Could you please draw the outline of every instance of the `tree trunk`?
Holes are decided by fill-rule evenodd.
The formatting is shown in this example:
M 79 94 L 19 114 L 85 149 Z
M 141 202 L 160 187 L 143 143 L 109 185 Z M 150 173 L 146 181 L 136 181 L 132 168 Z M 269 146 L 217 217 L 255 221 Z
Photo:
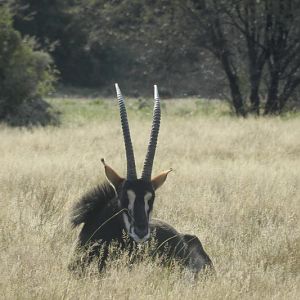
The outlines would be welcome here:
M 258 117 L 260 114 L 259 108 L 260 106 L 259 90 L 260 80 L 260 76 L 251 79 L 251 91 L 250 95 L 251 109 L 251 113 L 253 113 L 257 115 Z
M 243 99 L 241 94 L 236 76 L 227 76 L 227 79 L 228 77 L 231 93 L 232 99 L 236 114 L 238 116 L 246 117 L 246 113 L 245 111 Z
M 282 112 L 288 100 L 292 95 L 295 90 L 300 83 L 300 77 L 292 79 L 289 79 L 288 83 L 287 81 L 282 92 L 278 97 L 279 113 L 283 113 Z
M 271 80 L 270 85 L 268 91 L 267 101 L 265 106 L 264 115 L 274 114 L 278 113 L 279 108 L 278 101 L 278 92 L 279 78 L 278 74 L 273 72 L 271 75 Z
M 243 98 L 240 91 L 238 78 L 237 76 L 230 66 L 229 59 L 228 55 L 224 52 L 221 56 L 220 58 L 229 83 L 230 90 L 232 99 L 232 103 L 234 107 L 236 115 L 239 116 L 246 117 L 246 112 L 245 110 Z
M 232 102 L 236 115 L 239 116 L 246 117 L 246 113 L 243 98 L 240 89 L 239 83 L 239 79 L 236 73 L 235 67 L 231 59 L 230 48 L 224 35 L 224 29 L 220 22 L 220 15 L 217 13 L 213 18 L 213 23 L 210 29 L 210 38 L 214 49 L 212 52 L 218 59 L 221 63 L 228 80 L 231 94 Z M 213 1 L 213 6 L 216 12 L 218 12 L 218 5 L 217 1 Z

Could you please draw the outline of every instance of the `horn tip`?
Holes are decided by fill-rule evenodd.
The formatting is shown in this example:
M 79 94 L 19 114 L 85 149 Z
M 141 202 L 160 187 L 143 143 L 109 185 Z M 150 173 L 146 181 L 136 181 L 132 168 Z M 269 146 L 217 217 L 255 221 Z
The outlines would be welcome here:
M 156 84 L 154 86 L 154 98 L 158 98 L 159 96 L 158 92 L 158 88 Z
M 120 93 L 120 89 L 118 83 L 115 83 L 115 88 L 117 93 Z
M 101 161 L 104 166 L 106 166 L 106 164 L 104 158 L 101 158 Z

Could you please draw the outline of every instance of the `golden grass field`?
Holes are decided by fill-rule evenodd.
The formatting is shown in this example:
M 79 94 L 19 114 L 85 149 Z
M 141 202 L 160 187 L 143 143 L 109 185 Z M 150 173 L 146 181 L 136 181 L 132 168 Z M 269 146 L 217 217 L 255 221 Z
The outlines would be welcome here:
M 0 125 L 0 299 L 300 299 L 300 117 L 282 118 L 239 119 L 229 116 L 224 106 L 216 111 L 217 103 L 198 102 L 194 100 L 173 102 L 165 101 L 153 175 L 171 167 L 175 169 L 169 176 L 164 186 L 158 191 L 153 215 L 171 224 L 180 232 L 197 234 L 214 263 L 217 277 L 201 278 L 194 283 L 176 269 L 164 269 L 147 260 L 130 269 L 122 264 L 123 260 L 112 261 L 104 274 L 98 275 L 92 269 L 85 277 L 79 278 L 70 273 L 67 268 L 78 231 L 70 228 L 68 217 L 70 206 L 93 186 L 105 179 L 100 159 L 104 157 L 108 163 L 124 176 L 126 171 L 125 154 L 119 122 L 116 100 L 103 101 L 59 99 L 49 100 L 63 112 L 61 127 L 18 129 Z M 137 110 L 134 104 L 129 103 L 129 117 L 138 170 L 142 169 L 151 123 L 151 106 Z

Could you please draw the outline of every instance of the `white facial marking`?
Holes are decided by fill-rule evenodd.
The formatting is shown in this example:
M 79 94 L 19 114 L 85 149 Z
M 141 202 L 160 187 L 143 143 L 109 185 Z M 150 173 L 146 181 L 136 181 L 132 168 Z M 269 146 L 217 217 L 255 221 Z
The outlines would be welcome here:
M 133 208 L 134 206 L 134 202 L 136 198 L 136 196 L 135 192 L 131 190 L 127 190 L 127 195 L 129 200 L 129 204 L 128 208 Z
M 134 231 L 134 229 L 129 235 L 133 238 L 135 242 L 140 243 L 141 243 L 149 239 L 150 235 L 150 231 L 148 231 L 147 235 L 142 238 L 141 238 L 137 235 L 136 234 Z
M 132 236 L 132 238 L 136 241 L 134 242 L 141 243 L 148 240 L 150 237 L 150 231 L 148 231 L 147 235 L 142 238 L 138 237 L 134 232 L 131 236 Z
M 145 209 L 146 216 L 148 216 L 149 212 L 149 205 L 148 201 L 152 198 L 152 193 L 148 192 L 147 192 L 144 197 Z
M 127 195 L 129 200 L 128 209 L 130 215 L 131 215 L 132 217 L 133 213 L 134 204 L 136 196 L 135 192 L 131 190 L 127 190 Z M 132 236 L 132 231 L 131 233 L 132 226 L 130 222 L 129 223 L 128 215 L 125 213 L 123 213 L 123 218 L 126 229 L 129 235 Z
M 149 201 L 152 197 L 152 193 L 151 192 L 147 192 L 144 197 L 145 202 L 146 201 Z
M 131 227 L 130 223 L 128 219 L 128 217 L 126 213 L 123 213 L 123 218 L 126 229 L 129 235 L 131 235 L 130 231 Z
M 134 201 L 135 203 L 136 196 L 135 192 L 131 190 L 127 190 L 127 194 L 129 201 L 128 209 L 131 215 L 133 215 L 134 205 Z

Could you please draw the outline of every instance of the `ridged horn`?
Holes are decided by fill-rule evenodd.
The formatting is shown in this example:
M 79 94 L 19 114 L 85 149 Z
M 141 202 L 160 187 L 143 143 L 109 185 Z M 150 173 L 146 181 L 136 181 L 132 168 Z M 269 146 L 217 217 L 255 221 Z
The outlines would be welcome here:
M 153 112 L 153 117 L 152 126 L 149 143 L 143 170 L 141 178 L 146 181 L 150 181 L 151 180 L 151 176 L 153 164 L 156 148 L 158 135 L 159 131 L 161 115 L 160 102 L 157 85 L 154 85 L 154 96 L 155 102 Z
M 130 135 L 130 131 L 128 123 L 127 113 L 126 111 L 125 102 L 120 90 L 120 89 L 117 83 L 115 85 L 119 105 L 120 115 L 122 128 L 126 153 L 127 163 L 127 179 L 130 180 L 136 180 L 137 178 L 136 168 L 135 163 L 134 153 Z

